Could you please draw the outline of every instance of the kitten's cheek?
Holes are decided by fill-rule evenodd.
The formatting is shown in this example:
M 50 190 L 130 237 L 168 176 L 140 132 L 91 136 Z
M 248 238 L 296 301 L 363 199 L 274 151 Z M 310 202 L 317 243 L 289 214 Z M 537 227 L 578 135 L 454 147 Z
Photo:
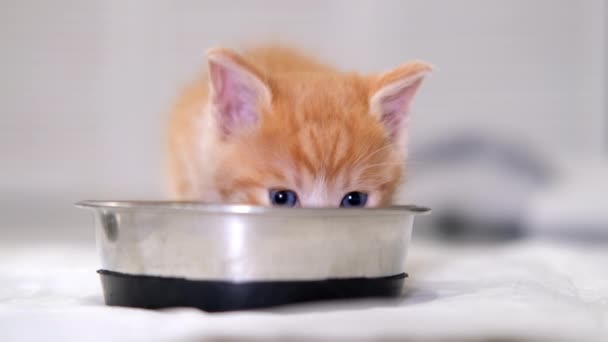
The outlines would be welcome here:
M 268 201 L 265 197 L 261 197 L 257 191 L 231 190 L 233 191 L 227 191 L 229 193 L 222 197 L 222 201 L 227 204 L 241 205 L 266 206 Z

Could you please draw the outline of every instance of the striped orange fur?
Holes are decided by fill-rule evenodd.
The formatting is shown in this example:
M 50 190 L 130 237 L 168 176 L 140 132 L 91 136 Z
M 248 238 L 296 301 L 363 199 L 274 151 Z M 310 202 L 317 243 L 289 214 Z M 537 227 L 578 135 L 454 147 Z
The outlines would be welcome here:
M 337 207 L 346 193 L 356 190 L 368 194 L 368 207 L 389 205 L 402 180 L 406 165 L 407 117 L 410 105 L 420 83 L 431 67 L 423 62 L 408 62 L 386 73 L 370 75 L 339 71 L 299 52 L 283 47 L 271 46 L 253 49 L 240 54 L 228 49 L 213 49 L 208 52 L 209 71 L 182 93 L 171 115 L 168 136 L 168 153 L 170 189 L 175 199 L 222 203 L 270 205 L 268 189 L 289 189 L 296 192 L 301 206 Z

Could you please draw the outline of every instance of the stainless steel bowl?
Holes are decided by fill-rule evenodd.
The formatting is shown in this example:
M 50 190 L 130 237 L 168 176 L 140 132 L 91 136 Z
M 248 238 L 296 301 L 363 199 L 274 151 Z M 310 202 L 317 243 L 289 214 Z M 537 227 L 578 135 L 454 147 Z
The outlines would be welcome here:
M 96 237 L 102 270 L 127 275 L 235 283 L 298 281 L 317 281 L 331 279 L 361 279 L 397 276 L 406 273 L 405 262 L 415 214 L 427 212 L 426 208 L 411 206 L 400 206 L 372 209 L 270 208 L 236 205 L 208 205 L 186 202 L 124 202 L 84 201 L 76 205 L 94 210 Z

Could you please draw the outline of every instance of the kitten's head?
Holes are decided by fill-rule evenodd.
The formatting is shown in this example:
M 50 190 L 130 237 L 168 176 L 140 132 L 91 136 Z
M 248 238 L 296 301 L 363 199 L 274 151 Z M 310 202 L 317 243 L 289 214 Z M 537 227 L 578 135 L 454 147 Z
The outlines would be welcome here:
M 216 190 L 224 202 L 282 206 L 323 207 L 375 207 L 389 204 L 404 172 L 405 162 L 406 119 L 413 98 L 423 78 L 432 69 L 428 64 L 420 62 L 406 63 L 389 72 L 368 77 L 336 72 L 294 72 L 279 74 L 268 73 L 227 49 L 214 49 L 209 52 L 210 108 L 220 146 L 219 166 L 215 181 Z

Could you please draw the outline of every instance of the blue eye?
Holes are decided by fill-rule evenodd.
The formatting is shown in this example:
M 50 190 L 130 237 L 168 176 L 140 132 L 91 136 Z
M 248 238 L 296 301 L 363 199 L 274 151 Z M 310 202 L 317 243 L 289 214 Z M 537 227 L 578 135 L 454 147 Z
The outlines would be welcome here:
M 290 190 L 270 190 L 269 193 L 271 203 L 275 206 L 282 207 L 294 207 L 297 203 L 298 199 L 296 193 Z
M 354 191 L 356 192 L 350 192 L 345 195 L 341 202 L 340 206 L 345 208 L 354 207 L 365 207 L 365 206 L 367 202 L 367 194 L 360 192 Z

